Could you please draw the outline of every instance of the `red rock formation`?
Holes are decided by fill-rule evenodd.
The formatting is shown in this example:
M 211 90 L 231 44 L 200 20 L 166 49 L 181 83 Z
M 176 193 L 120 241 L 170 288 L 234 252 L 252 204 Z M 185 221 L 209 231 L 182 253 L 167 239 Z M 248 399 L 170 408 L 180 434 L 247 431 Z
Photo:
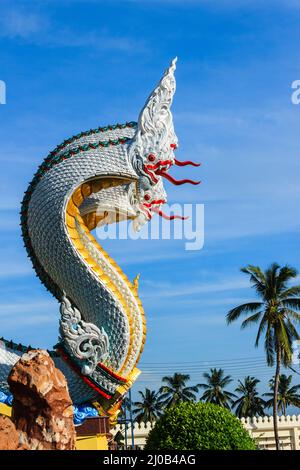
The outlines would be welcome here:
M 75 446 L 75 430 L 73 422 L 73 412 L 72 403 L 68 391 L 66 380 L 61 371 L 57 369 L 48 353 L 41 350 L 32 350 L 24 354 L 12 370 L 9 376 L 8 381 L 13 397 L 12 420 L 19 435 L 19 443 L 32 450 L 73 450 Z

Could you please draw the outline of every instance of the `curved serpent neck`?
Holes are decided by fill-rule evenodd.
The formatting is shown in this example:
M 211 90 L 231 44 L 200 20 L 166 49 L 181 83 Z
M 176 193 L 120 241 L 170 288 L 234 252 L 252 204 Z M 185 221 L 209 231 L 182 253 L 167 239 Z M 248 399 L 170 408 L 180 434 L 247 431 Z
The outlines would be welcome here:
M 141 352 L 145 334 L 143 313 L 140 302 L 133 286 L 117 265 L 94 239 L 80 214 L 80 206 L 87 197 L 104 189 L 135 181 L 137 177 L 128 159 L 126 142 L 131 137 L 120 135 L 123 129 L 116 128 L 111 146 L 103 146 L 94 141 L 93 133 L 67 143 L 72 149 L 61 148 L 55 154 L 47 171 L 39 175 L 38 181 L 34 184 L 28 203 L 26 199 L 26 213 L 23 212 L 23 229 L 24 237 L 38 276 L 61 302 L 63 292 L 79 311 L 84 321 L 92 323 L 105 332 L 108 337 L 109 349 L 105 362 L 111 369 L 124 375 L 128 375 L 135 365 Z M 72 155 L 65 158 L 66 152 Z

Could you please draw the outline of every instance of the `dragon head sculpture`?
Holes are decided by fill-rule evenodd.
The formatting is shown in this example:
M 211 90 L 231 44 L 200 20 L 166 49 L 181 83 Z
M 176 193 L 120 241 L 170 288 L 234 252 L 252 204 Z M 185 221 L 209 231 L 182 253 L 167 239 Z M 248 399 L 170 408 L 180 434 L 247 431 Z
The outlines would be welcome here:
M 136 210 L 137 215 L 134 220 L 134 229 L 139 230 L 143 224 L 151 219 L 153 212 L 157 213 L 161 216 L 168 219 L 181 218 L 178 216 L 168 216 L 161 211 L 160 207 L 167 202 L 167 196 L 163 184 L 163 177 L 172 183 L 178 185 L 186 183 L 199 184 L 199 182 L 191 180 L 175 180 L 168 172 L 172 165 L 184 166 L 190 164 L 196 166 L 200 165 L 191 161 L 183 162 L 178 161 L 175 157 L 175 151 L 178 147 L 178 140 L 174 128 L 171 107 L 176 87 L 176 83 L 174 74 L 176 67 L 177 58 L 174 58 L 158 84 L 147 100 L 139 116 L 137 129 L 129 148 L 129 156 L 134 169 L 139 176 L 136 197 L 137 199 Z
M 127 145 L 127 155 L 132 167 L 138 178 L 136 182 L 123 186 L 124 195 L 119 194 L 119 201 L 115 204 L 113 214 L 112 207 L 108 208 L 106 203 L 110 188 L 104 193 L 91 196 L 91 200 L 86 202 L 82 208 L 83 214 L 86 213 L 88 204 L 93 202 L 93 208 L 97 210 L 98 216 L 98 225 L 102 225 L 115 222 L 115 215 L 118 214 L 118 221 L 127 218 L 133 219 L 133 229 L 138 232 L 144 224 L 150 220 L 154 212 L 169 220 L 182 217 L 175 215 L 168 216 L 161 210 L 161 206 L 167 202 L 167 196 L 163 183 L 163 178 L 176 185 L 188 183 L 196 185 L 201 182 L 188 179 L 176 180 L 168 172 L 172 165 L 183 166 L 190 165 L 199 167 L 199 164 L 189 161 L 181 162 L 175 158 L 175 152 L 179 144 L 174 128 L 171 107 L 176 88 L 175 73 L 177 58 L 174 58 L 158 84 L 150 95 L 140 113 L 135 133 Z

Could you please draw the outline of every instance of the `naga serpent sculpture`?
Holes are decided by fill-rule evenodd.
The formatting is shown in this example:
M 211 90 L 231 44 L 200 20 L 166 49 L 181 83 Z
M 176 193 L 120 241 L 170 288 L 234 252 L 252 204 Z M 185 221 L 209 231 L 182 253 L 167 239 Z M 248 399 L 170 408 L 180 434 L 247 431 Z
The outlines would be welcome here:
M 167 201 L 162 178 L 178 185 L 186 183 L 199 184 L 191 180 L 176 180 L 167 173 L 172 164 L 181 166 L 198 164 L 189 161 L 183 162 L 176 160 L 174 152 L 178 145 L 170 109 L 175 91 L 174 73 L 176 65 L 175 58 L 161 80 L 148 99 L 140 114 L 138 123 L 131 122 L 94 129 L 74 136 L 55 148 L 41 164 L 24 196 L 21 211 L 21 227 L 26 249 L 37 275 L 45 286 L 59 300 L 61 313 L 59 342 L 50 354 L 56 365 L 66 376 L 71 397 L 74 404 L 97 403 L 100 413 L 115 416 L 122 398 L 140 373 L 136 366 L 145 342 L 146 324 L 142 305 L 137 293 L 138 277 L 132 284 L 117 264 L 104 250 L 90 233 L 97 226 L 128 219 L 132 220 L 134 229 L 138 230 L 156 213 L 171 220 L 177 216 L 166 216 L 159 208 Z M 7 392 L 7 377 L 11 368 L 28 348 L 2 339 L 0 346 L 0 387 Z

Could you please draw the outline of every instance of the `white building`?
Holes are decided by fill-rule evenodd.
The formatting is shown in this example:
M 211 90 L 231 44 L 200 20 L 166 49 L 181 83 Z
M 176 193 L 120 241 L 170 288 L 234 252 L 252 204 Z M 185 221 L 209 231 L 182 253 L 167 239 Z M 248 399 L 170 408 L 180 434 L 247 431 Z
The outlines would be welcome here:
M 241 419 L 241 422 L 255 440 L 261 449 L 271 450 L 275 450 L 275 443 L 273 425 L 273 417 L 267 416 L 262 417 Z M 300 415 L 294 416 L 296 415 L 291 416 L 282 416 L 278 418 L 278 426 L 281 448 L 284 450 L 300 450 Z M 149 423 L 139 425 L 135 422 L 134 429 L 134 445 L 142 449 L 146 443 L 146 439 L 151 428 L 151 423 Z M 124 425 L 118 425 L 114 431 L 115 435 L 120 430 L 124 436 Z M 128 435 L 128 444 L 131 445 L 131 430 L 129 426 L 127 433 Z

